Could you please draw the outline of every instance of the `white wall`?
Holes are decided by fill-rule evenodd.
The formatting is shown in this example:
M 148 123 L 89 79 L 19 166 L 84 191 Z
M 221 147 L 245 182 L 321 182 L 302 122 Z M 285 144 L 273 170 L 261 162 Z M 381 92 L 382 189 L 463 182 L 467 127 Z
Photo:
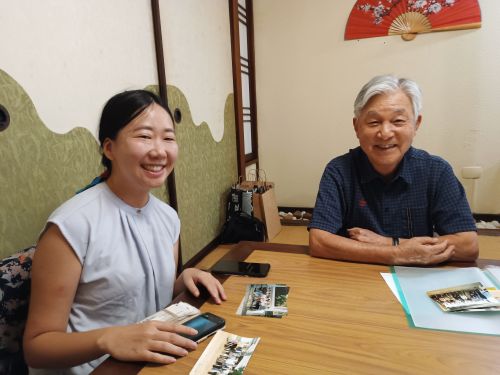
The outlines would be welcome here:
M 254 0 L 255 44 L 260 167 L 265 169 L 270 180 L 276 181 L 278 205 L 313 207 L 320 178 L 327 161 L 358 145 L 352 126 L 352 104 L 357 93 L 363 84 L 375 75 L 390 73 L 414 79 L 420 84 L 424 94 L 423 123 L 414 142 L 415 146 L 448 159 L 459 177 L 462 166 L 478 165 L 483 167 L 483 177 L 476 182 L 476 200 L 473 204 L 475 212 L 500 213 L 500 73 L 500 50 L 497 46 L 500 38 L 500 0 L 481 0 L 482 28 L 478 29 L 418 35 L 413 42 L 405 42 L 399 36 L 344 41 L 343 36 L 347 19 L 355 1 L 306 0 Z
M 233 92 L 229 14 L 228 0 L 161 0 L 160 5 L 160 11 L 162 23 L 162 35 L 165 58 L 165 67 L 168 84 L 177 86 L 187 97 L 194 123 L 198 125 L 205 121 L 208 125 L 215 140 L 221 141 L 224 130 L 224 112 L 226 97 Z
M 77 126 L 86 127 L 96 135 L 102 106 L 115 93 L 128 89 L 136 89 L 157 83 L 156 65 L 150 0 L 47 0 L 41 1 L 19 0 L 14 1 L 0 0 L 0 68 L 8 73 L 25 89 L 32 100 L 43 122 L 53 131 L 64 133 Z
M 86 127 L 96 135 L 99 119 L 103 104 L 115 93 L 128 89 L 135 89 L 158 83 L 151 10 L 151 2 L 147 0 L 47 0 L 41 1 L 19 0 L 14 2 L 0 1 L 0 68 L 8 73 L 27 91 L 44 123 L 55 132 L 64 133 L 77 126 Z M 229 8 L 227 0 L 182 0 L 160 0 L 167 83 L 180 88 L 187 97 L 195 124 L 207 123 L 216 142 L 222 138 L 224 130 L 224 109 L 227 96 L 233 92 L 229 19 Z

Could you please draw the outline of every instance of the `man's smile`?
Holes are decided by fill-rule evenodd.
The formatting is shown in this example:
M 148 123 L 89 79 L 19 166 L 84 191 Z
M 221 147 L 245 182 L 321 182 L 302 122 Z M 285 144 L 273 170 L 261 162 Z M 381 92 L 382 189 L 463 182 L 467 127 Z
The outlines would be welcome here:
M 391 149 L 397 146 L 395 145 L 397 144 L 382 144 L 380 145 L 376 145 L 374 146 L 376 149 L 387 150 Z

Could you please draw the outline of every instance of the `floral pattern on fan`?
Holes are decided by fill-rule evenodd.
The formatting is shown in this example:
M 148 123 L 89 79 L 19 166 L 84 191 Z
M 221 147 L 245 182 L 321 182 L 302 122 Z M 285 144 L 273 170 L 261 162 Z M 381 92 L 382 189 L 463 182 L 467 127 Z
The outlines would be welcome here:
M 405 40 L 413 40 L 417 34 L 433 32 L 469 29 L 481 27 L 481 11 L 477 0 L 358 0 L 354 5 L 347 21 L 344 39 L 348 40 L 391 35 L 400 35 Z
M 454 5 L 461 0 L 408 0 L 408 11 L 420 13 L 424 15 L 437 14 L 445 8 L 454 6 Z M 377 5 L 368 4 L 368 3 L 358 5 L 358 9 L 366 13 L 373 12 L 374 24 L 378 25 L 382 23 L 384 17 L 389 16 L 394 8 L 401 3 L 402 0 L 386 0 L 384 1 L 379 1 Z

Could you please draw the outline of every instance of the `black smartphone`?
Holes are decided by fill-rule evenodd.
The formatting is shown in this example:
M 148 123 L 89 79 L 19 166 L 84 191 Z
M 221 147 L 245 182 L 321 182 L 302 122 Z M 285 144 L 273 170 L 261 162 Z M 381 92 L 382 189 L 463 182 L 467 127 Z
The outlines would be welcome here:
M 236 261 L 221 260 L 212 267 L 211 272 L 218 274 L 228 274 L 249 276 L 256 277 L 266 277 L 270 269 L 270 264 L 266 263 L 250 263 L 246 262 Z
M 194 335 L 179 334 L 198 343 L 202 341 L 219 330 L 225 328 L 225 320 L 222 318 L 211 313 L 203 313 L 183 323 L 183 325 L 196 329 L 198 333 Z

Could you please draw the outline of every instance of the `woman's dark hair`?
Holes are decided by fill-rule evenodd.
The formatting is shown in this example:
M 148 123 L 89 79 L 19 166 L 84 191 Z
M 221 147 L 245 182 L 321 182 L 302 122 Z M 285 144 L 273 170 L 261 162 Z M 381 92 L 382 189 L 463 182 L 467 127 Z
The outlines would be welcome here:
M 98 138 L 102 149 L 104 141 L 108 138 L 112 140 L 116 139 L 118 132 L 135 118 L 141 114 L 144 110 L 154 103 L 159 105 L 166 110 L 173 122 L 173 116 L 168 108 L 156 94 L 145 90 L 130 90 L 118 94 L 109 99 L 103 109 L 100 121 Z M 111 162 L 103 153 L 102 158 L 102 163 L 109 173 L 111 172 Z

